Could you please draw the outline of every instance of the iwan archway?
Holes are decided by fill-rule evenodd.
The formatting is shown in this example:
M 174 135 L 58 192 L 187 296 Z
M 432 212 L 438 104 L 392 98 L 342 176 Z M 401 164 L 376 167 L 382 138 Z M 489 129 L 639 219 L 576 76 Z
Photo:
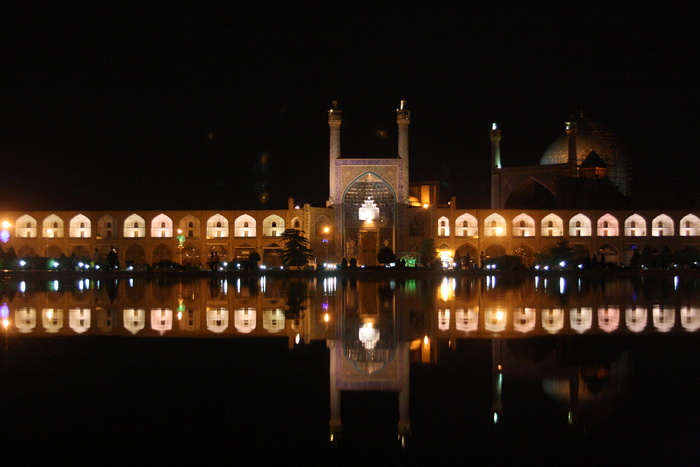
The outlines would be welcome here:
M 395 230 L 397 211 L 397 199 L 395 191 L 389 183 L 373 172 L 367 172 L 350 183 L 343 194 L 342 203 L 343 209 L 342 224 L 343 238 L 342 255 L 348 259 L 355 258 L 359 264 L 373 266 L 377 264 L 377 253 L 381 247 L 389 247 L 395 252 Z

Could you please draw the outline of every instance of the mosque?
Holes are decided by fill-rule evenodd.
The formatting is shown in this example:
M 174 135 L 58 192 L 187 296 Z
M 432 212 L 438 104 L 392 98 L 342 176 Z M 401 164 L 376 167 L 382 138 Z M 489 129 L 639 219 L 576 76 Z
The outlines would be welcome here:
M 114 211 L 0 212 L 2 251 L 13 249 L 19 258 L 72 256 L 89 262 L 95 255 L 102 258 L 115 249 L 120 265 L 140 266 L 167 260 L 204 268 L 213 256 L 220 262 L 241 262 L 257 252 L 267 267 L 280 267 L 281 233 L 288 228 L 303 230 L 310 241 L 318 263 L 339 263 L 342 258 L 355 258 L 359 265 L 376 266 L 378 251 L 385 246 L 409 262 L 418 259 L 421 244 L 432 237 L 443 265 L 451 265 L 457 257 L 465 267 L 506 255 L 519 256 L 525 265 L 533 265 L 535 255 L 566 239 L 580 257 L 604 256 L 608 264 L 627 265 L 634 251 L 648 246 L 653 252 L 700 251 L 700 219 L 693 209 L 637 209 L 630 201 L 632 186 L 630 156 L 620 141 L 604 127 L 582 116 L 567 120 L 564 132 L 546 149 L 538 166 L 502 167 L 500 146 L 501 131 L 495 123 L 490 130 L 491 152 L 491 208 L 460 208 L 454 196 L 447 204 L 440 203 L 437 183 L 412 182 L 409 176 L 409 128 L 412 115 L 403 100 L 396 111 L 398 131 L 398 151 L 383 158 L 346 157 L 341 151 L 342 112 L 335 101 L 328 113 L 329 137 L 329 194 L 326 206 L 296 205 L 291 197 L 286 208 L 262 210 Z

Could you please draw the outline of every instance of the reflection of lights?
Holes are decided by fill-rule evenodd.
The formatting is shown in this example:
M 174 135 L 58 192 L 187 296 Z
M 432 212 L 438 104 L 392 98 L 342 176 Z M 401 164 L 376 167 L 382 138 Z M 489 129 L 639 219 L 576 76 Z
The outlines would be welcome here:
M 295 337 L 295 344 L 299 344 L 301 339 L 299 333 L 297 333 Z
M 429 339 L 427 335 L 425 336 L 424 337 L 423 343 L 426 347 L 429 343 Z
M 323 321 L 326 323 L 328 323 L 330 320 L 330 314 L 328 313 L 324 313 L 323 317 Z
M 439 297 L 444 301 L 450 300 L 455 297 L 453 293 L 455 285 L 454 284 L 454 279 L 443 278 L 443 279 L 440 285 L 439 292 Z
M 26 292 L 26 283 L 25 281 L 21 281 L 19 284 L 19 289 L 22 293 Z
M 559 284 L 559 291 L 562 295 L 565 293 L 566 281 L 564 277 L 560 277 Z
M 363 345 L 364 349 L 373 349 L 380 338 L 380 331 L 374 328 L 373 323 L 364 323 L 358 331 L 358 336 Z
M 3 303 L 0 307 L 0 318 L 2 321 L 2 325 L 6 330 L 9 326 L 10 322 L 9 321 L 9 308 L 7 304 Z

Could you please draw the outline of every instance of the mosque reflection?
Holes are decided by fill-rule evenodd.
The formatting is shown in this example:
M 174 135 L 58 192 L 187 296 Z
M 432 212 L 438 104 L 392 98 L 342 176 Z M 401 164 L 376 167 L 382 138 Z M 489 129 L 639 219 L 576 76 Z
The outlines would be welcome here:
M 593 425 L 626 392 L 630 374 L 629 354 L 622 342 L 634 335 L 693 335 L 700 327 L 700 282 L 692 277 L 641 278 L 608 280 L 558 277 L 437 277 L 425 279 L 366 280 L 331 276 L 310 279 L 262 276 L 231 279 L 155 280 L 90 280 L 1 283 L 2 303 L 0 310 L 5 334 L 16 337 L 105 335 L 145 337 L 242 338 L 251 337 L 286 339 L 290 349 L 315 340 L 326 340 L 329 351 L 330 439 L 335 442 L 342 434 L 341 398 L 348 391 L 395 392 L 398 396 L 398 439 L 403 443 L 410 434 L 409 394 L 411 365 L 440 363 L 441 352 L 455 349 L 467 339 L 491 340 L 492 422 L 499 425 L 504 417 L 503 387 L 513 380 L 540 380 L 545 393 L 564 408 L 569 425 Z

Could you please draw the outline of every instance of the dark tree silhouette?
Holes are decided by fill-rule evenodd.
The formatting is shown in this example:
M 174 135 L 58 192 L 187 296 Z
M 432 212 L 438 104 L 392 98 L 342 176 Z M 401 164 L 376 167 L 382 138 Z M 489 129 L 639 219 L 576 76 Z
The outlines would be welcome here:
M 304 236 L 304 232 L 297 229 L 286 229 L 281 236 L 284 242 L 284 246 L 280 256 L 285 267 L 292 267 L 301 268 L 307 265 L 313 258 L 312 250 L 309 247 L 310 241 Z

